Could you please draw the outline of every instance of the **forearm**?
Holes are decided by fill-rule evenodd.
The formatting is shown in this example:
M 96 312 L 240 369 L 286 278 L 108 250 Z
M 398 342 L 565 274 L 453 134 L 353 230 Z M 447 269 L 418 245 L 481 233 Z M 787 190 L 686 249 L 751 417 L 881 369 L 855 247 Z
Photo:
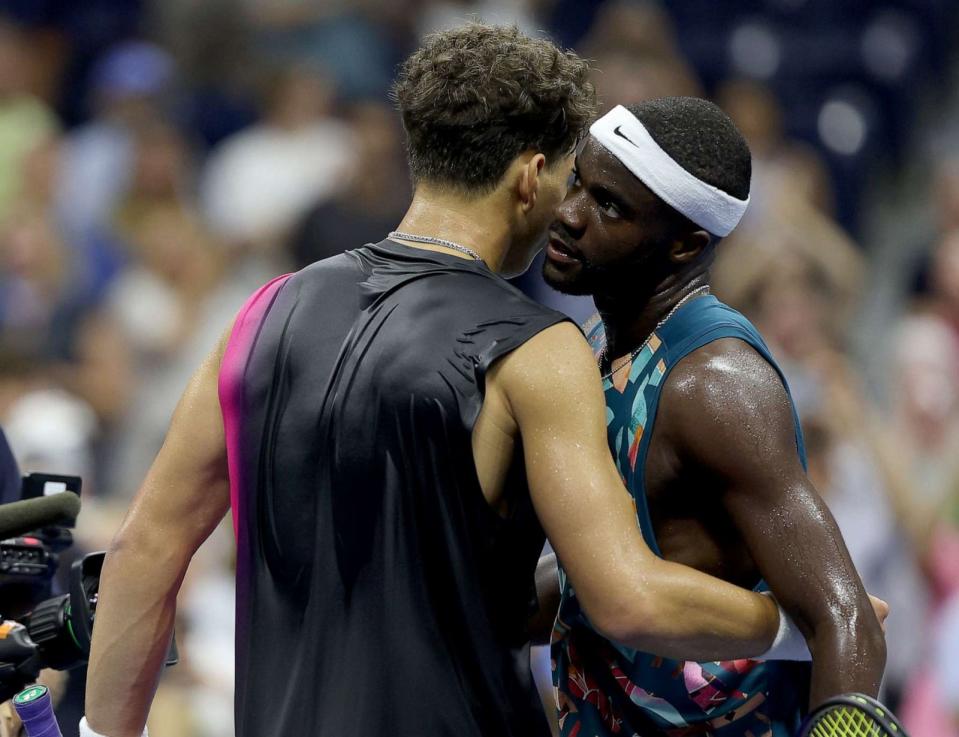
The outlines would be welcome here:
M 885 665 L 886 654 L 885 641 L 881 628 L 872 610 L 860 609 L 857 613 L 840 615 L 816 627 L 807 639 L 813 662 L 810 695 L 810 708 L 815 707 L 831 696 L 853 692 L 863 693 L 875 697 L 878 692 Z
M 773 600 L 712 577 L 688 567 L 658 559 L 647 568 L 643 583 L 630 594 L 642 602 L 641 621 L 623 622 L 622 636 L 613 638 L 632 648 L 675 659 L 702 661 L 739 659 L 759 656 L 767 651 L 775 639 L 779 624 L 778 608 Z
M 174 626 L 177 592 L 186 567 L 169 545 L 152 545 L 147 542 L 131 540 L 127 543 L 117 539 L 107 556 L 102 576 L 86 688 L 86 715 L 91 728 L 110 737 L 139 737 L 143 730 L 168 650 Z

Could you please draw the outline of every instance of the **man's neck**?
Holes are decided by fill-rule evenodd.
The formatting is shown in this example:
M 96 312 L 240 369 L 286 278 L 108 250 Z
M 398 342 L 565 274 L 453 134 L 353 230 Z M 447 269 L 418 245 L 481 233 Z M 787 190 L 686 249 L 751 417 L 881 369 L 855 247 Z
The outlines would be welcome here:
M 404 233 L 447 240 L 475 251 L 493 271 L 499 271 L 510 245 L 510 232 L 508 222 L 502 211 L 502 205 L 493 196 L 468 199 L 421 185 L 416 190 L 411 205 L 396 230 Z M 396 239 L 409 245 L 425 249 L 440 251 L 469 258 L 460 252 L 440 246 Z
M 635 291 L 614 295 L 595 295 L 594 301 L 604 323 L 608 357 L 614 358 L 625 355 L 642 345 L 654 331 L 659 323 L 665 318 L 684 300 L 697 290 L 701 290 L 709 285 L 709 274 L 707 266 L 671 276 L 645 293 Z

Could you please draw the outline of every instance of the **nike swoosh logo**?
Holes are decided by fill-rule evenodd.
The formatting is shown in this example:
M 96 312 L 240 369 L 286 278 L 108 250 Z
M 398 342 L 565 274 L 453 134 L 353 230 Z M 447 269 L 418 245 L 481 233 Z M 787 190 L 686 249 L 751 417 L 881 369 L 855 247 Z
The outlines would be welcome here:
M 621 125 L 614 127 L 614 134 L 622 138 L 628 142 L 633 146 L 638 148 L 638 145 L 621 132 Z

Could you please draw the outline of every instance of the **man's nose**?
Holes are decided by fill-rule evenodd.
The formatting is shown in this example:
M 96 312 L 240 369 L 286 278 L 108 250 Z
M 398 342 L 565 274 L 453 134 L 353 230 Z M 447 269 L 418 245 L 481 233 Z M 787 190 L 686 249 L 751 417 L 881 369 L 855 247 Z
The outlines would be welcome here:
M 585 213 L 585 193 L 580 190 L 571 192 L 557 208 L 556 215 L 558 221 L 571 236 L 579 237 L 585 229 L 586 220 Z

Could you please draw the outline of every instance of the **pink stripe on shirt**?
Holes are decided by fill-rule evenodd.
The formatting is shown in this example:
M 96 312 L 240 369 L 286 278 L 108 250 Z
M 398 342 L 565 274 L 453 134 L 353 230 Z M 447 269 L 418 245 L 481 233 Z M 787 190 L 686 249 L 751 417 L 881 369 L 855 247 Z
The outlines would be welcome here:
M 218 384 L 218 392 L 225 431 L 230 482 L 234 532 L 238 540 L 240 525 L 239 497 L 242 483 L 242 428 L 244 397 L 244 377 L 248 361 L 256 341 L 259 329 L 271 307 L 277 294 L 292 274 L 285 274 L 270 281 L 254 293 L 241 308 L 235 321 L 221 361 Z

